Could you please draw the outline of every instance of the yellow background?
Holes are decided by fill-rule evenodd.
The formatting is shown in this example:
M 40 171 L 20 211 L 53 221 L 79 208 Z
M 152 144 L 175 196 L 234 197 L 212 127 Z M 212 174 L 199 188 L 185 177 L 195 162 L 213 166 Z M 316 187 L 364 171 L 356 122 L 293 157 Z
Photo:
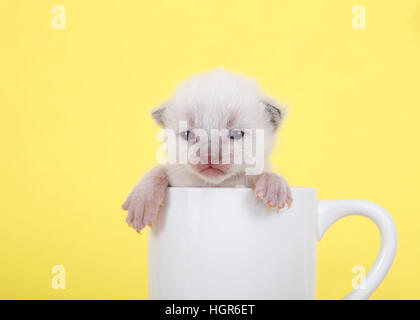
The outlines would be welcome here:
M 146 234 L 140 236 L 126 226 L 120 205 L 138 178 L 155 165 L 157 127 L 149 116 L 149 110 L 171 95 L 177 83 L 195 73 L 221 66 L 257 78 L 264 89 L 290 106 L 290 112 L 272 157 L 273 166 L 293 184 L 318 187 L 320 198 L 363 198 L 379 203 L 393 215 L 399 232 L 399 250 L 392 270 L 372 298 L 420 299 L 419 265 L 420 261 L 420 150 L 420 0 L 364 1 L 183 1 L 78 1 L 2 0 L 0 4 L 0 125 L 1 145 L 0 298 L 53 298 L 114 298 L 147 299 Z M 319 245 L 318 299 L 341 298 L 351 290 L 353 265 L 371 266 L 379 249 L 379 233 L 373 223 L 358 217 L 341 220 L 329 230 Z M 67 273 L 67 290 L 53 290 L 51 268 L 55 265 L 64 265 Z M 67 30 L 53 30 L 51 8 L 57 4 L 65 5 Z M 362 4 L 366 9 L 366 30 L 352 29 L 352 6 Z

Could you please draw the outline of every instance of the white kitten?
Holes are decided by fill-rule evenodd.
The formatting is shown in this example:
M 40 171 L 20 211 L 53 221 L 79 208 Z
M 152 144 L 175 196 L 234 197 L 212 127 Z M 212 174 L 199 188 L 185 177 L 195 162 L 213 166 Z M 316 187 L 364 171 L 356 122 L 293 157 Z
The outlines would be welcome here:
M 199 163 L 194 163 L 189 157 L 187 162 L 179 161 L 180 154 L 176 155 L 177 162 L 156 167 L 144 176 L 135 187 L 123 205 L 123 210 L 128 210 L 127 223 L 138 231 L 153 222 L 161 206 L 163 206 L 168 186 L 183 187 L 252 187 L 256 196 L 269 208 L 280 209 L 293 203 L 289 186 L 283 178 L 275 174 L 266 172 L 268 168 L 267 158 L 273 146 L 276 131 L 284 116 L 284 110 L 275 102 L 261 93 L 254 81 L 221 69 L 217 69 L 207 73 L 196 75 L 178 87 L 173 98 L 152 112 L 152 116 L 161 127 L 174 133 L 177 150 L 190 150 L 194 146 L 200 150 L 196 153 Z M 252 151 L 259 153 L 252 164 L 244 154 L 252 154 Z M 237 163 L 235 159 L 238 150 L 242 156 Z M 244 142 L 249 140 L 250 144 Z M 256 173 L 260 167 L 260 172 Z

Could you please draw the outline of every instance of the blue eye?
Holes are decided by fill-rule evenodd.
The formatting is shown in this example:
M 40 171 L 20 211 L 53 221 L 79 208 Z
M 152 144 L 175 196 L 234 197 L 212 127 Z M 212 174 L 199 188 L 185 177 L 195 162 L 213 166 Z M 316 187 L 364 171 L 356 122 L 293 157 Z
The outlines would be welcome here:
M 196 136 L 195 136 L 194 132 L 190 131 L 185 131 L 180 134 L 183 139 L 189 141 L 190 141 L 194 140 Z
M 245 132 L 240 129 L 232 129 L 230 132 L 230 139 L 235 140 L 240 139 L 244 136 Z

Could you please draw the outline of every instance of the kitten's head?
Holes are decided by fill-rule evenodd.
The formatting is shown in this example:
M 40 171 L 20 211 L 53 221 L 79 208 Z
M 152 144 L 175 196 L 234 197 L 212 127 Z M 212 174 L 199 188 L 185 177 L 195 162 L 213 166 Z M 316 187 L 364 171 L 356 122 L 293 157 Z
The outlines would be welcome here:
M 266 158 L 271 151 L 275 137 L 275 133 L 284 116 L 284 109 L 271 99 L 262 94 L 254 81 L 222 69 L 217 69 L 210 72 L 196 75 L 179 86 L 171 99 L 152 112 L 152 116 L 160 126 L 168 132 L 173 132 L 173 138 L 172 142 L 176 143 L 177 163 L 181 162 L 187 171 L 212 184 L 218 184 L 235 175 L 249 170 L 257 165 L 256 161 L 263 161 L 262 166 L 264 166 Z M 190 153 L 185 162 L 186 150 Z

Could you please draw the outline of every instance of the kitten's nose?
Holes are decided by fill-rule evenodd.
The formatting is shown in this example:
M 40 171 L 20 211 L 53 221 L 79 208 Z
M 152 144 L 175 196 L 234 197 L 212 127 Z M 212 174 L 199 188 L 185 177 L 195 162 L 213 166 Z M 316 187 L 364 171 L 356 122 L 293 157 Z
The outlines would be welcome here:
M 221 164 L 222 162 L 222 147 L 221 142 L 218 146 L 218 144 L 213 142 L 213 144 L 210 139 L 207 144 L 207 145 L 203 144 L 201 145 L 200 150 L 202 151 L 207 149 L 207 154 L 204 153 L 206 152 L 200 152 L 200 163 L 203 164 Z

